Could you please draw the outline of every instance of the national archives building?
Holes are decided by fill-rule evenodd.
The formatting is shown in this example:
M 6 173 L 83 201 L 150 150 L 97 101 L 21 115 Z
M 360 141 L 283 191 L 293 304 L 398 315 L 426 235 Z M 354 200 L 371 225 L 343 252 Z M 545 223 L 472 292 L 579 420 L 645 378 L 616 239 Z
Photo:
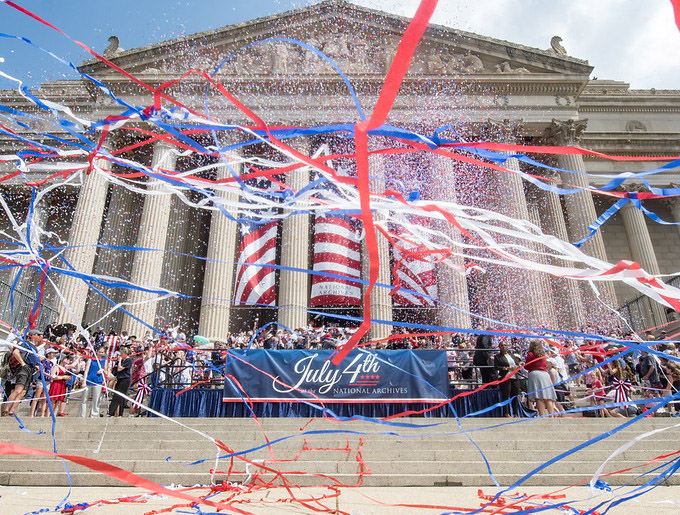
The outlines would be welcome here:
M 90 284 L 71 274 L 47 277 L 41 322 L 82 322 L 142 336 L 146 330 L 140 321 L 158 328 L 170 324 L 219 340 L 229 331 L 251 330 L 255 323 L 276 322 L 294 330 L 331 313 L 361 317 L 360 287 L 323 290 L 312 276 L 292 269 L 312 270 L 321 261 L 319 247 L 327 221 L 308 215 L 286 217 L 273 229 L 272 286 L 255 304 L 238 301 L 244 293 L 238 265 L 247 231 L 217 211 L 195 208 L 202 198 L 194 191 L 184 190 L 182 196 L 162 194 L 163 184 L 151 178 L 127 184 L 124 176 L 135 171 L 99 158 L 96 164 L 113 175 L 81 172 L 56 176 L 54 172 L 88 165 L 82 156 L 35 160 L 17 175 L 17 160 L 0 161 L 2 176 L 4 250 L 16 249 L 16 225 L 24 222 L 33 202 L 31 244 L 73 270 L 182 293 L 148 302 L 149 292 Z M 162 92 L 188 107 L 226 123 L 249 126 L 254 123 L 197 73 L 182 77 L 188 70 L 204 71 L 271 126 L 317 127 L 361 121 L 344 78 L 312 49 L 317 49 L 333 60 L 348 79 L 368 114 L 374 105 L 408 19 L 334 0 L 314 6 L 134 49 L 122 50 L 115 36 L 103 55 L 149 88 L 135 82 L 99 60 L 84 61 L 79 70 L 104 84 L 117 98 L 132 106 L 154 106 L 153 88 L 177 80 Z M 447 125 L 449 138 L 528 145 L 577 146 L 603 153 L 626 156 L 680 156 L 680 91 L 631 90 L 625 82 L 593 79 L 589 62 L 570 56 L 558 37 L 537 49 L 432 24 L 420 44 L 388 122 L 428 136 Z M 435 264 L 428 270 L 413 268 L 423 290 L 443 304 L 394 295 L 386 288 L 375 289 L 371 302 L 374 319 L 465 328 L 494 326 L 488 319 L 525 326 L 570 329 L 597 327 L 603 303 L 620 309 L 637 329 L 660 325 L 673 314 L 622 283 L 598 283 L 599 301 L 589 284 L 531 272 L 488 268 L 485 274 L 459 273 Z M 421 199 L 467 202 L 539 225 L 543 232 L 573 243 L 587 235 L 587 227 L 617 199 L 587 192 L 563 196 L 537 188 L 515 175 L 465 166 L 430 152 L 401 156 L 383 155 L 370 157 L 373 191 L 403 187 L 405 192 L 418 190 Z M 612 263 L 631 259 L 671 284 L 680 269 L 680 227 L 655 223 L 629 204 L 611 218 L 583 247 L 584 252 Z M 166 171 L 205 170 L 206 179 L 229 177 L 217 156 L 196 152 L 178 139 L 151 139 L 162 130 L 139 119 L 108 135 L 104 146 L 120 158 Z M 577 187 L 602 186 L 612 174 L 656 168 L 666 161 L 619 162 L 583 155 L 537 156 L 555 168 L 584 172 L 592 175 L 548 171 L 509 159 L 505 166 Z M 16 91 L 0 91 L 0 104 L 40 116 L 26 119 L 0 134 L 0 155 L 9 156 L 30 150 L 26 140 L 68 149 L 72 136 L 51 123 L 55 120 Z M 76 116 L 93 121 L 119 115 L 127 109 L 90 79 L 46 83 L 33 95 L 70 108 Z M 1 278 L 7 295 L 14 284 L 14 298 L 4 304 L 4 321 L 25 315 L 40 286 L 41 269 L 28 266 L 19 273 L 15 267 L 5 269 Z M 320 133 L 297 138 L 290 144 L 307 156 L 353 152 L 351 138 Z M 348 226 L 345 241 L 357 277 L 365 276 L 367 254 L 358 229 Z M 380 283 L 393 284 L 397 251 L 379 234 Z M 666 221 L 680 222 L 680 199 L 644 201 L 645 207 Z M 263 142 L 239 151 L 253 163 L 283 160 Z M 280 180 L 296 192 L 313 180 L 313 172 L 281 174 Z M 678 172 L 671 170 L 646 177 L 653 187 L 679 187 Z M 215 145 L 213 134 L 187 133 L 200 146 Z M 390 324 L 374 324 L 371 336 L 379 339 L 392 333 Z M 36 202 L 31 183 L 47 179 Z M 646 192 L 642 182 L 626 181 L 626 188 Z M 157 94 L 156 102 L 169 109 L 175 106 Z M 111 307 L 124 302 L 131 317 Z M 459 257 L 462 270 L 470 263 Z

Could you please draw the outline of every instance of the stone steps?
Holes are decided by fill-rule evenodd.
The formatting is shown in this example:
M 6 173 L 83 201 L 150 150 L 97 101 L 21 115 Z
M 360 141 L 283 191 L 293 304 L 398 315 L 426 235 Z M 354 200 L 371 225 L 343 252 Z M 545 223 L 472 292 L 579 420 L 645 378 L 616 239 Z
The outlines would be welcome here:
M 481 449 L 500 485 L 511 485 L 548 460 L 588 440 L 619 427 L 625 419 L 547 419 L 508 424 L 508 419 L 461 419 L 464 435 L 457 422 L 450 419 L 409 419 L 400 421 L 417 427 L 397 427 L 363 421 L 344 423 L 318 419 L 262 419 L 259 426 L 254 419 L 180 419 L 184 424 L 218 439 L 243 457 L 221 459 L 215 465 L 215 456 L 228 454 L 202 436 L 164 420 L 155 418 L 85 419 L 67 417 L 56 420 L 55 435 L 59 452 L 104 461 L 158 483 L 190 485 L 227 480 L 234 482 L 253 481 L 281 483 L 281 478 L 266 468 L 281 471 L 290 483 L 305 486 L 338 484 L 376 486 L 493 486 Z M 678 432 L 673 418 L 649 418 L 568 456 L 538 473 L 524 485 L 566 486 L 588 480 L 612 453 L 641 434 L 664 429 L 641 440 L 607 463 L 604 474 L 636 466 L 631 471 L 602 478 L 612 485 L 646 483 L 650 477 L 640 475 L 660 464 L 645 465 L 656 457 L 677 450 Z M 63 462 L 58 457 L 0 456 L 0 483 L 11 486 L 69 485 Z M 37 434 L 19 430 L 15 419 L 0 419 L 0 441 L 52 451 L 51 419 L 24 419 L 27 429 Z M 117 481 L 69 462 L 72 484 L 76 486 L 106 486 L 121 485 Z M 263 431 L 274 444 L 267 447 Z M 365 473 L 361 474 L 360 460 L 364 461 Z M 195 466 L 186 463 L 205 460 Z

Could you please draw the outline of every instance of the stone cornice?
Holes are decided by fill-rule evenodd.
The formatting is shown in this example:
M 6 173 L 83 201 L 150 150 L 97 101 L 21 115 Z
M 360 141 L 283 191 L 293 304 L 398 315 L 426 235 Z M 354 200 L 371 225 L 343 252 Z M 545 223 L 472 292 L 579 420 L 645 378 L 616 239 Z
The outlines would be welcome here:
M 510 75 L 495 75 L 489 74 L 473 76 L 408 75 L 403 83 L 400 94 L 416 94 L 448 93 L 525 96 L 547 96 L 574 97 L 565 101 L 573 104 L 584 87 L 587 77 L 579 76 L 563 76 L 552 74 Z M 327 94 L 347 95 L 347 85 L 336 75 L 320 74 L 315 76 L 297 75 L 282 77 L 269 76 L 253 77 L 220 77 L 218 81 L 233 93 L 280 95 L 299 94 L 317 94 L 320 90 Z M 369 93 L 378 92 L 382 87 L 384 79 L 380 74 L 371 75 L 349 75 L 350 81 L 358 93 Z M 112 74 L 97 77 L 115 92 L 124 91 L 129 93 L 138 92 L 148 94 L 146 90 L 117 75 Z M 187 79 L 167 91 L 182 90 L 186 91 L 193 89 L 202 96 L 205 91 L 207 82 L 202 79 Z M 176 75 L 165 74 L 161 75 L 139 75 L 140 79 L 150 86 L 156 87 L 166 82 L 177 79 Z M 104 95 L 93 83 L 84 83 L 92 95 L 100 96 Z
M 582 137 L 582 147 L 595 151 L 610 154 L 637 156 L 643 155 L 660 157 L 665 156 L 680 155 L 680 136 L 676 134 L 638 133 L 613 134 L 599 133 L 586 133 Z M 598 158 L 586 156 L 586 159 L 596 159 Z

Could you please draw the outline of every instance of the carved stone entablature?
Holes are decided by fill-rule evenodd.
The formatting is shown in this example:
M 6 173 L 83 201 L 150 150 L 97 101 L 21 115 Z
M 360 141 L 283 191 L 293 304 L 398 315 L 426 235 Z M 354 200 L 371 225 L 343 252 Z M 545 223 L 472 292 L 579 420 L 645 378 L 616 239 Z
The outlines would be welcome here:
M 561 107 L 566 107 L 572 105 L 573 101 L 572 97 L 568 95 L 556 95 L 555 98 L 555 104 Z
M 647 127 L 643 122 L 636 120 L 631 120 L 627 122 L 626 127 L 626 131 L 629 132 L 647 132 Z
M 564 121 L 553 119 L 550 125 L 545 129 L 544 136 L 545 141 L 549 144 L 562 146 L 567 145 L 578 145 L 582 134 L 587 126 L 588 119 L 576 120 L 570 120 Z

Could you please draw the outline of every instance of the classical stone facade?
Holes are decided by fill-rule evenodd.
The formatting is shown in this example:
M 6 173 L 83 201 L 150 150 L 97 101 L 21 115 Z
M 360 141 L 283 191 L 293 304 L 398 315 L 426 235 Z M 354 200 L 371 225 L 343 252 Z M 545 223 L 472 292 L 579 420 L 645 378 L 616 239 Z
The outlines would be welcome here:
M 62 299 L 52 292 L 49 298 L 62 322 L 75 320 L 143 333 L 143 322 L 157 327 L 178 322 L 211 338 L 220 338 L 229 330 L 249 328 L 256 316 L 294 328 L 308 324 L 310 277 L 287 268 L 311 269 L 310 233 L 313 219 L 304 215 L 284 220 L 277 260 L 284 269 L 278 274 L 278 310 L 250 310 L 230 305 L 239 232 L 237 224 L 219 213 L 196 209 L 164 189 L 157 181 L 105 182 L 100 174 L 81 174 L 48 195 L 42 202 L 43 242 L 60 248 L 69 243 L 64 255 L 75 270 L 128 280 L 149 289 L 166 288 L 185 296 L 145 302 L 153 293 L 96 285 L 112 302 L 105 301 L 76 276 L 58 278 Z M 332 0 L 310 7 L 124 52 L 112 45 L 106 57 L 139 80 L 137 84 L 96 59 L 81 64 L 80 71 L 98 79 L 128 105 L 153 106 L 153 90 L 190 70 L 200 71 L 163 90 L 187 108 L 208 113 L 227 124 L 252 125 L 252 121 L 206 84 L 210 76 L 270 124 L 309 127 L 359 120 L 353 90 L 368 113 L 372 109 L 408 19 Z M 428 134 L 448 124 L 465 134 L 510 143 L 538 145 L 576 145 L 610 155 L 680 156 L 680 91 L 632 90 L 623 82 L 589 79 L 593 70 L 587 61 L 568 56 L 556 38 L 549 52 L 439 26 L 431 26 L 422 40 L 390 116 L 390 123 Z M 525 325 L 580 328 L 595 308 L 589 284 L 530 273 L 519 278 L 498 270 L 483 280 L 452 273 L 448 267 L 437 269 L 440 297 L 448 307 L 419 309 L 419 321 L 463 328 L 484 325 L 474 314 Z M 585 253 L 610 262 L 633 258 L 654 275 L 680 272 L 680 232 L 677 226 L 655 224 L 633 208 L 621 210 L 584 247 Z M 495 175 L 495 188 L 508 200 L 505 214 L 534 222 L 546 232 L 571 243 L 584 237 L 588 225 L 616 199 L 586 192 L 563 197 L 525 185 L 517 175 Z M 162 139 L 152 145 L 136 146 L 153 129 L 140 120 L 106 140 L 106 146 L 123 158 L 148 165 L 152 171 L 180 171 L 196 166 L 206 157 L 174 152 Z M 126 109 L 92 81 L 47 82 L 35 95 L 71 107 L 77 115 L 92 121 L 119 114 Z M 556 173 L 550 177 L 578 187 L 601 186 L 615 173 L 644 171 L 665 162 L 608 161 L 595 156 L 559 155 L 552 162 L 558 168 L 592 174 Z M 19 178 L 3 182 L 2 192 L 20 219 L 30 199 L 30 189 Z M 375 318 L 388 321 L 405 318 L 384 288 L 375 292 L 371 302 Z M 627 285 L 600 283 L 600 301 L 618 307 L 640 296 Z M 665 308 L 651 301 L 633 305 L 637 327 L 658 325 L 666 320 Z M 296 139 L 296 150 L 312 156 L 320 147 L 338 145 L 338 139 L 312 136 Z M 669 221 L 680 221 L 678 202 L 648 201 L 646 207 Z M 473 183 L 454 184 L 428 192 L 432 200 L 453 200 Z M 0 92 L 0 103 L 33 113 L 36 108 L 14 91 Z M 379 239 L 380 282 L 391 284 L 389 245 Z M 393 163 L 388 158 L 371 160 L 372 176 L 389 180 Z M 665 187 L 678 180 L 676 171 L 663 171 L 646 177 L 652 186 Z M 430 173 L 457 175 L 456 164 L 431 156 Z M 12 154 L 24 149 L 15 139 L 1 135 L 2 154 Z M 283 179 L 294 191 L 304 187 L 310 178 L 297 173 Z M 313 50 L 325 52 L 346 76 L 353 91 L 334 68 Z M 33 176 L 44 179 L 54 172 L 47 165 L 32 168 Z M 515 160 L 508 160 L 506 167 L 542 174 Z M 59 133 L 54 127 L 36 120 L 31 129 Z M 385 337 L 391 326 L 376 324 L 372 336 Z M 16 170 L 16 162 L 1 162 L 2 175 Z M 107 247 L 166 248 L 165 253 Z M 38 275 L 22 279 L 27 289 L 35 288 Z M 122 302 L 131 317 L 110 308 Z M 201 144 L 210 145 L 208 135 L 196 137 Z M 5 231 L 12 231 L 8 216 L 4 216 Z M 225 167 L 211 178 L 227 177 Z M 156 97 L 161 106 L 170 108 L 161 95 Z M 94 165 L 112 168 L 105 160 Z M 515 290 L 504 285 L 522 282 Z M 16 132 L 31 132 L 17 125 Z M 286 38 L 305 43 L 292 45 Z M 376 181 L 375 191 L 386 184 Z

